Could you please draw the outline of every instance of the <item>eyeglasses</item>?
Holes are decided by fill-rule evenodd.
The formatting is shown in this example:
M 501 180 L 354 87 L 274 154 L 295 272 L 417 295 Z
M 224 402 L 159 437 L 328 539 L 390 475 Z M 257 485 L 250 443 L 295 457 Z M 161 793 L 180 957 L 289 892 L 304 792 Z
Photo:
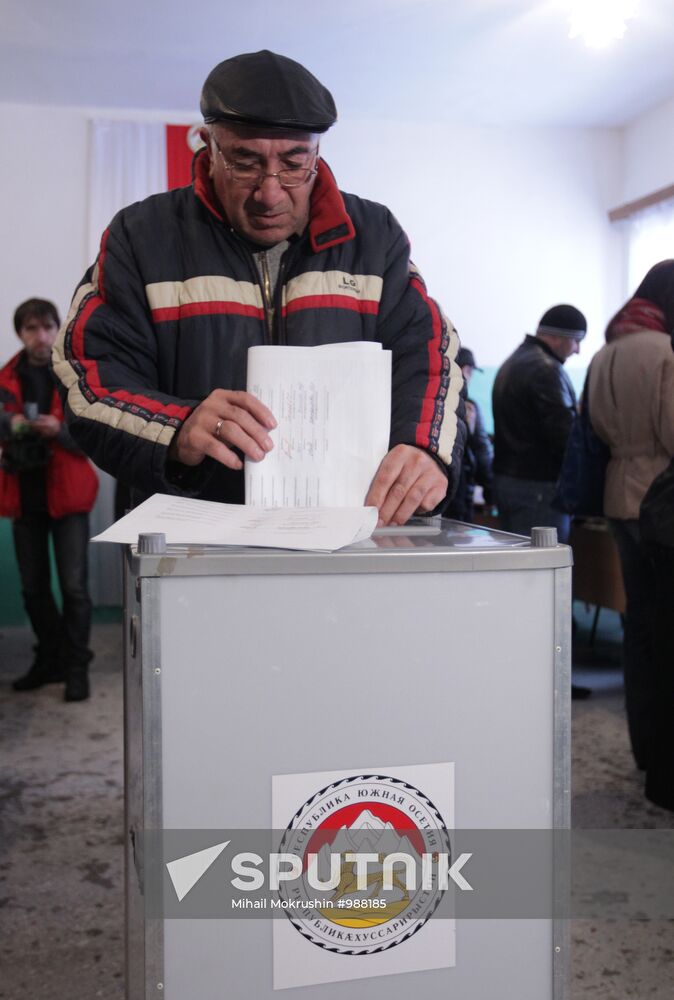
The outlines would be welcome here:
M 222 160 L 224 166 L 233 180 L 251 187 L 259 188 L 267 177 L 272 177 L 277 179 L 280 185 L 284 188 L 298 187 L 308 182 L 317 172 L 317 167 L 291 166 L 276 172 L 266 172 L 260 169 L 259 165 L 237 162 L 231 163 L 227 161 L 217 140 L 213 135 L 213 140 Z M 312 150 L 308 151 L 308 155 L 315 155 L 318 151 L 318 145 Z

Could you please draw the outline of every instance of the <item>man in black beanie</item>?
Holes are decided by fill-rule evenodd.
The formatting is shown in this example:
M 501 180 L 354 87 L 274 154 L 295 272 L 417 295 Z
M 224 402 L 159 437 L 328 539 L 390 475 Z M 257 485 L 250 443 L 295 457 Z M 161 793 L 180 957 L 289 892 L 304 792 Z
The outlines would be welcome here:
M 501 524 L 504 530 L 528 536 L 533 526 L 556 526 L 560 543 L 569 541 L 570 517 L 552 507 L 552 500 L 561 468 L 568 436 L 577 411 L 576 396 L 571 382 L 563 367 L 566 360 L 578 352 L 587 330 L 586 318 L 576 307 L 564 304 L 555 306 L 544 313 L 534 336 L 529 335 L 499 369 L 494 384 L 492 397 L 495 433 L 494 446 L 494 487 Z
M 261 462 L 273 445 L 268 433 L 275 425 L 274 414 L 246 390 L 247 348 L 262 344 L 309 346 L 362 340 L 379 342 L 392 351 L 393 373 L 390 447 L 363 501 L 379 508 L 380 523 L 404 523 L 413 513 L 435 510 L 456 484 L 465 434 L 461 413 L 459 368 L 451 362 L 459 342 L 409 259 L 409 242 L 386 207 L 340 192 L 319 151 L 320 137 L 338 117 L 331 94 L 307 69 L 291 59 L 265 50 L 228 58 L 209 73 L 201 95 L 204 147 L 195 154 L 193 184 L 122 209 L 103 236 L 99 257 L 80 284 L 52 358 L 72 435 L 98 465 L 135 488 L 137 498 L 157 492 L 243 503 L 243 458 Z

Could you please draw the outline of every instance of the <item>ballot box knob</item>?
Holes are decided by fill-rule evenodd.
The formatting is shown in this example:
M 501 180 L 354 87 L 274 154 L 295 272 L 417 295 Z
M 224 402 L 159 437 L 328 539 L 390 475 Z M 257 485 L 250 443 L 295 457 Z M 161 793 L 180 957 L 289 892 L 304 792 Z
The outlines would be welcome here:
M 531 528 L 531 547 L 554 547 L 558 544 L 557 535 L 557 529 L 554 527 L 545 527 L 537 526 Z
M 164 532 L 157 532 L 155 533 L 145 533 L 139 534 L 138 539 L 137 550 L 139 554 L 164 554 L 166 551 L 166 537 Z

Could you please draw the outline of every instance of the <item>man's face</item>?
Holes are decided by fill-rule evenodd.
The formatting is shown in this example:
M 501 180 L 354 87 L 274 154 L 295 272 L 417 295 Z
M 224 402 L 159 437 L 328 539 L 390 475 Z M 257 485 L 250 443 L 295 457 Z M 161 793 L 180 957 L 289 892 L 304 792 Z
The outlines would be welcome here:
M 30 318 L 23 324 L 19 332 L 19 336 L 24 345 L 30 364 L 40 366 L 48 364 L 54 342 L 58 333 L 58 327 L 54 319 L 48 316 Z
M 557 338 L 559 346 L 556 352 L 563 363 L 571 356 L 579 353 L 580 347 L 580 341 L 573 338 L 564 337 Z
M 558 359 L 564 364 L 568 358 L 575 354 L 579 353 L 580 347 L 580 340 L 563 336 L 556 336 L 544 334 L 540 334 L 540 339 L 544 341 L 552 350 Z
M 473 372 L 473 366 L 468 364 L 461 366 L 461 368 L 464 380 L 467 386 L 469 385 Z
M 257 244 L 270 247 L 291 236 L 303 232 L 308 222 L 310 198 L 315 175 L 296 187 L 283 187 L 277 177 L 265 176 L 283 170 L 315 167 L 318 153 L 318 136 L 306 133 L 273 131 L 218 124 L 200 132 L 210 151 L 210 175 L 217 195 L 229 223 L 240 235 Z M 232 169 L 251 173 L 252 179 L 238 179 L 232 175 Z

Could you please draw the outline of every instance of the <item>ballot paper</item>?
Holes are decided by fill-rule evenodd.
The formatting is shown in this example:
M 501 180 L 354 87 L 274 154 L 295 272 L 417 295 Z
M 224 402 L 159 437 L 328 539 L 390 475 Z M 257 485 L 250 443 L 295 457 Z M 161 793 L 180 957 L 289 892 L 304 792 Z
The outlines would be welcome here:
M 267 406 L 279 425 L 269 433 L 275 447 L 260 461 L 245 460 L 245 503 L 258 507 L 311 508 L 363 505 L 376 470 L 389 449 L 391 404 L 391 352 L 372 342 L 351 342 L 317 347 L 257 346 L 248 349 L 247 389 Z
M 164 532 L 168 545 L 228 545 L 266 547 L 313 551 L 333 551 L 371 536 L 377 522 L 378 512 L 376 507 L 325 508 L 310 510 L 298 508 L 278 509 L 257 509 L 249 506 L 225 504 L 160 494 L 155 494 L 92 540 L 102 542 L 134 544 L 142 533 Z

